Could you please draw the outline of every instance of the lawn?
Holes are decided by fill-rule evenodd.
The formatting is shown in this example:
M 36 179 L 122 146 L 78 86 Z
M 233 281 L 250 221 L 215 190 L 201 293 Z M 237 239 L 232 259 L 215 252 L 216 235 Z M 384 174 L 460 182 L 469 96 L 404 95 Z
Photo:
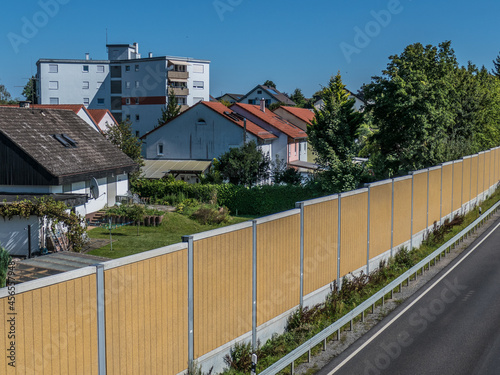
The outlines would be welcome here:
M 113 241 L 113 250 L 111 250 L 109 245 L 88 252 L 88 254 L 114 259 L 182 242 L 181 236 L 198 233 L 221 227 L 246 221 L 252 219 L 247 217 L 231 217 L 230 222 L 223 225 L 203 225 L 191 219 L 184 215 L 172 212 L 166 213 L 160 226 L 156 227 L 139 227 L 139 235 L 137 235 L 137 226 L 124 226 L 111 230 Z M 109 230 L 102 228 L 96 228 L 88 231 L 89 237 L 93 239 L 109 239 Z

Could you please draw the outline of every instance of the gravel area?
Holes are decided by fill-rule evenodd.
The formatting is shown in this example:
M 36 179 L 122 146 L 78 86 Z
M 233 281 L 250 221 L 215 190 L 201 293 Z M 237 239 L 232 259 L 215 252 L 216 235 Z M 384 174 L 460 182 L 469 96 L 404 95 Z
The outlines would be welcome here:
M 322 351 L 312 358 L 310 363 L 303 363 L 295 368 L 295 374 L 314 374 L 329 363 L 331 360 L 340 354 L 377 324 L 385 318 L 394 309 L 417 291 L 443 269 L 449 265 L 451 261 L 466 249 L 477 237 L 488 229 L 500 216 L 500 211 L 497 211 L 493 216 L 480 227 L 477 231 L 462 242 L 449 253 L 433 266 L 422 275 L 418 275 L 417 280 L 411 280 L 409 286 L 403 286 L 401 293 L 394 293 L 392 300 L 386 300 L 384 306 L 376 307 L 373 314 L 365 314 L 365 321 L 354 323 L 352 331 L 347 330 L 342 332 L 340 340 L 336 340 L 330 341 L 327 345 L 326 351 Z

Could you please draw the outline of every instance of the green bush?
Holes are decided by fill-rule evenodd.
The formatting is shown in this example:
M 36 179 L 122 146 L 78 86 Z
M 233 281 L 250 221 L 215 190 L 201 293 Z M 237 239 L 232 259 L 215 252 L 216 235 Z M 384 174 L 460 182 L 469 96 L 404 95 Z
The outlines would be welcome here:
M 1 245 L 0 248 L 0 288 L 2 288 L 6 286 L 7 275 L 8 271 L 8 266 L 11 259 L 11 258 L 7 251 Z

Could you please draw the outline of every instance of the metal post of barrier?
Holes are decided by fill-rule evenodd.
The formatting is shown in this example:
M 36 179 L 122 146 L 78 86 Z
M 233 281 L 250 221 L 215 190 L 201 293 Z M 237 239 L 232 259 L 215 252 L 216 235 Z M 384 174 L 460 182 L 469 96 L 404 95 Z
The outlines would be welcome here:
M 413 248 L 413 222 L 414 202 L 414 172 L 411 172 L 412 179 L 411 186 L 411 214 L 410 233 L 410 246 L 409 250 L 411 251 Z
M 106 337 L 105 328 L 105 300 L 104 269 L 104 264 L 96 264 L 96 275 L 97 297 L 97 326 L 98 330 L 97 334 L 98 344 L 98 375 L 106 375 L 106 348 L 105 335 Z
M 393 257 L 394 245 L 393 245 L 394 225 L 394 177 L 392 180 L 392 189 L 391 208 L 391 257 Z
M 257 221 L 253 219 L 252 224 L 252 346 L 254 353 L 257 349 Z
M 183 236 L 182 238 L 183 242 L 188 242 L 188 368 L 192 370 L 194 363 L 194 268 L 193 239 L 193 235 Z
M 341 284 L 340 276 L 341 254 L 341 194 L 338 194 L 338 232 L 337 239 L 338 237 L 337 246 L 337 286 L 340 290 Z
M 366 274 L 369 275 L 370 271 L 370 218 L 371 198 L 371 189 L 370 185 L 367 185 L 368 190 L 367 217 L 367 259 Z
M 300 305 L 303 306 L 304 288 L 304 202 L 301 202 L 297 204 L 298 208 L 300 208 Z

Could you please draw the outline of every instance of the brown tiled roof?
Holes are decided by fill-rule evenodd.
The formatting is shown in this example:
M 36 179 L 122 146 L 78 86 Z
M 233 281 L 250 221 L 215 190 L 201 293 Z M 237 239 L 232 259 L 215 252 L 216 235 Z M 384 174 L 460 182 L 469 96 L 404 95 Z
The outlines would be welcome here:
M 280 108 L 288 112 L 303 121 L 309 124 L 312 124 L 312 120 L 313 120 L 315 115 L 314 112 L 308 109 L 304 108 L 291 107 L 285 106 L 281 106 Z
M 232 111 L 226 106 L 219 102 L 200 102 L 204 105 L 210 108 L 234 123 L 243 128 L 244 124 L 243 120 L 238 118 L 238 116 L 231 115 Z M 276 136 L 247 119 L 246 123 L 246 127 L 247 131 L 261 139 L 270 139 L 277 138 Z
M 283 133 L 294 139 L 307 138 L 307 134 L 303 130 L 287 121 L 266 108 L 265 112 L 261 111 L 260 106 L 241 103 L 234 103 L 230 108 L 235 110 L 235 112 L 238 112 L 238 107 L 248 112 L 257 117 L 271 126 L 279 130 Z
M 115 123 L 117 123 L 116 119 L 114 117 L 111 112 L 107 109 L 90 109 L 86 108 L 87 111 L 101 132 L 104 130 L 99 127 L 99 124 L 106 114 L 110 114 L 109 115 Z
M 7 138 L 32 159 L 53 176 L 58 177 L 85 174 L 89 174 L 100 171 L 108 171 L 123 170 L 126 174 L 138 168 L 134 161 L 105 139 L 102 135 L 91 128 L 71 110 L 27 108 L 16 108 L 0 107 L 0 134 Z M 66 147 L 54 138 L 53 134 L 66 134 L 77 143 L 76 147 Z

